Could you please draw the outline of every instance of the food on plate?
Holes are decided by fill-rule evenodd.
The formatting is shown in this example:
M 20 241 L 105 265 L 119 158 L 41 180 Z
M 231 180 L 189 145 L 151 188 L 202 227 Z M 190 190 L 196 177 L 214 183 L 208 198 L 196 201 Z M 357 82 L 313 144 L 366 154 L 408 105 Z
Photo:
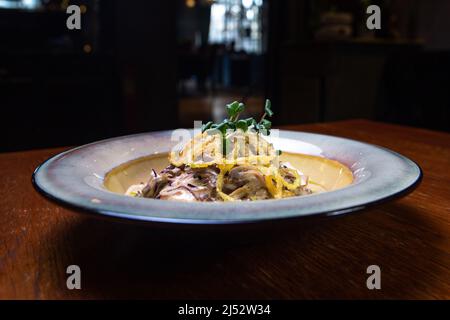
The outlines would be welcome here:
M 129 196 L 167 200 L 198 202 L 279 199 L 289 197 L 311 194 L 307 176 L 289 163 L 280 161 L 279 156 L 282 151 L 276 150 L 270 142 L 264 137 L 270 135 L 271 127 L 271 122 L 268 118 L 272 117 L 273 113 L 270 100 L 266 100 L 262 117 L 258 122 L 254 118 L 240 119 L 240 115 L 245 110 L 245 105 L 236 101 L 226 105 L 228 118 L 219 123 L 209 122 L 202 126 L 201 131 L 180 148 L 171 152 L 168 157 L 170 165 L 158 173 L 152 168 L 148 182 L 130 186 L 126 192 Z

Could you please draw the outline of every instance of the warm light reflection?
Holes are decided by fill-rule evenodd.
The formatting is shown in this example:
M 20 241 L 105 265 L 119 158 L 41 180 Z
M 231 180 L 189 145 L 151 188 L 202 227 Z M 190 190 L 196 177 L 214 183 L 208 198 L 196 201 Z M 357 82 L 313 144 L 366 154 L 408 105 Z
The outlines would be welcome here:
M 196 3 L 196 1 L 194 0 L 186 0 L 186 2 L 185 2 L 187 7 L 190 8 L 191 8 L 195 7 Z
M 89 44 L 85 44 L 83 47 L 83 51 L 88 54 L 92 52 L 92 46 Z

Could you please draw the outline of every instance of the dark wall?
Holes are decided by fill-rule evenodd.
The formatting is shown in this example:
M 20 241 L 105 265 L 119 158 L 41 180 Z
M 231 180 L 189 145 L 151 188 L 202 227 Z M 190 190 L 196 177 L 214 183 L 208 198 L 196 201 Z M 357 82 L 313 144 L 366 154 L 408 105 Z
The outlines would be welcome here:
M 277 124 L 304 123 L 362 118 L 450 131 L 450 97 L 446 88 L 450 87 L 449 69 L 450 61 L 450 51 L 449 40 L 450 26 L 445 16 L 449 7 L 448 1 L 377 1 L 382 7 L 382 30 L 371 33 L 365 30 L 365 15 L 360 2 L 346 2 L 324 1 L 269 0 L 270 7 L 267 93 L 273 99 Z M 321 10 L 327 10 L 326 2 L 337 7 L 342 4 L 342 11 L 353 13 L 354 19 L 360 19 L 353 22 L 353 33 L 348 38 L 322 39 L 315 37 Z
M 0 133 L 3 141 L 0 145 L 0 151 L 83 144 L 100 139 L 122 134 L 171 128 L 176 126 L 176 44 L 174 1 L 145 1 L 101 0 L 95 8 L 92 1 L 85 1 L 89 15 L 82 16 L 82 31 L 69 31 L 65 26 L 66 13 L 55 11 L 27 12 L 23 11 L 0 10 L 0 38 L 4 40 L 0 46 L 0 106 L 2 113 L 0 124 Z M 92 50 L 83 51 L 88 44 Z
M 177 104 L 176 93 L 176 70 L 177 66 L 176 47 L 176 22 L 175 1 L 136 1 L 130 6 L 130 1 L 120 0 L 117 6 L 117 55 L 121 84 L 124 95 L 124 103 L 126 107 L 125 121 L 127 130 L 136 131 L 157 130 L 177 127 L 176 108 Z

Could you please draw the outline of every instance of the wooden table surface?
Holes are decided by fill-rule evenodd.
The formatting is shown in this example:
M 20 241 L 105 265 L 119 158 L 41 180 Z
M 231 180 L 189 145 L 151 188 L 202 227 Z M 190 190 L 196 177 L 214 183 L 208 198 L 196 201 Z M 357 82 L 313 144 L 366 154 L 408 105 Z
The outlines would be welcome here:
M 41 150 L 0 154 L 0 299 L 36 299 L 175 298 L 182 299 L 215 298 L 295 299 L 310 298 L 377 298 L 450 299 L 450 134 L 359 120 L 330 123 L 292 126 L 287 128 L 348 137 L 384 146 L 413 159 L 423 168 L 424 177 L 421 185 L 412 193 L 404 198 L 355 214 L 335 218 L 293 223 L 288 226 L 276 224 L 260 228 L 220 230 L 216 232 L 152 228 L 96 219 L 63 208 L 45 199 L 33 189 L 30 176 L 39 163 L 64 149 Z M 68 290 L 66 286 L 66 267 L 73 264 L 81 267 L 81 290 Z M 366 286 L 366 267 L 374 264 L 381 267 L 381 290 L 368 290 Z

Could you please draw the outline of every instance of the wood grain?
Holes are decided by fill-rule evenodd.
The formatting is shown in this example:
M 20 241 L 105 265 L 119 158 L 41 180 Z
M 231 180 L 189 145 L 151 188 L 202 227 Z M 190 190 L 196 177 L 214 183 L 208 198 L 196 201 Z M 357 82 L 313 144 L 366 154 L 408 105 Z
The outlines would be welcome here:
M 411 194 L 403 198 L 357 214 L 335 218 L 266 226 L 262 228 L 249 228 L 214 231 L 170 230 L 99 220 L 64 209 L 40 196 L 31 186 L 31 175 L 36 166 L 50 156 L 63 150 L 59 149 L 0 154 L 0 299 L 47 299 L 170 298 L 188 299 L 207 298 L 301 299 L 306 298 L 363 298 L 450 299 L 450 134 L 360 120 L 285 127 L 289 129 L 330 134 L 352 138 L 384 146 L 407 156 L 419 163 L 425 173 L 422 184 Z M 71 290 L 66 289 L 66 267 L 72 264 L 80 265 L 82 272 L 82 290 Z M 380 265 L 382 273 L 382 290 L 367 290 L 366 285 L 366 267 L 372 264 Z

